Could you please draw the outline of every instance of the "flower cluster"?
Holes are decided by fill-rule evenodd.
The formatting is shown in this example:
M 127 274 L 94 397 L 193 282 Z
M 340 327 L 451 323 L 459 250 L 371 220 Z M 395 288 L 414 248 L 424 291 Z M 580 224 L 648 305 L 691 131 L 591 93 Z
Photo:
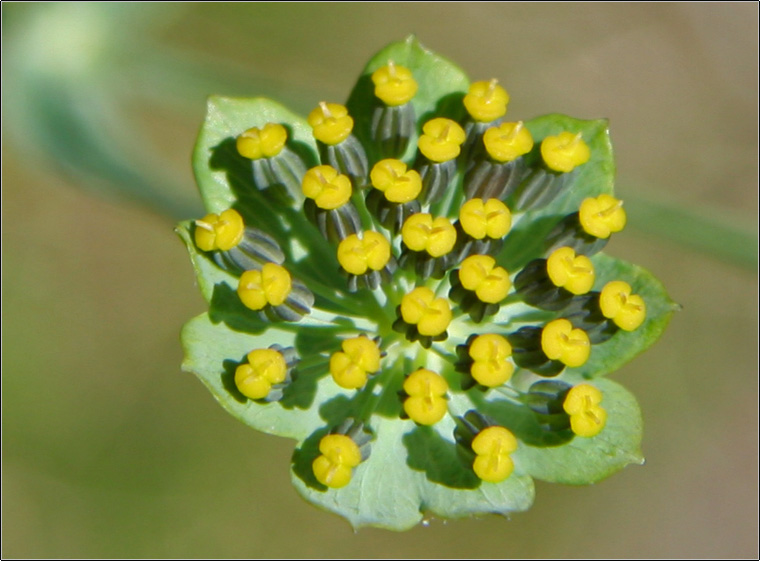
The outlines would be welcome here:
M 211 308 L 206 320 L 185 333 L 189 369 L 197 371 L 224 405 L 254 427 L 300 440 L 293 462 L 294 480 L 305 497 L 345 515 L 354 523 L 406 528 L 423 507 L 443 516 L 524 509 L 530 504 L 536 452 L 547 463 L 573 439 L 584 440 L 583 452 L 623 441 L 601 474 L 586 474 L 590 482 L 637 459 L 638 411 L 622 388 L 596 377 L 650 344 L 636 333 L 661 324 L 663 296 L 646 275 L 600 254 L 611 235 L 621 231 L 627 222 L 623 203 L 611 194 L 609 145 L 604 125 L 561 117 L 534 121 L 507 120 L 508 94 L 496 79 L 467 83 L 435 82 L 435 70 L 457 71 L 410 39 L 382 51 L 371 63 L 347 104 L 319 101 L 304 123 L 265 101 L 253 100 L 254 111 L 235 109 L 237 120 L 210 112 L 207 127 L 225 130 L 215 145 L 201 135 L 197 156 L 206 175 L 195 169 L 211 213 L 186 225 L 184 232 Z M 387 509 L 388 500 L 413 502 L 409 511 Z M 571 456 L 582 473 L 584 457 Z

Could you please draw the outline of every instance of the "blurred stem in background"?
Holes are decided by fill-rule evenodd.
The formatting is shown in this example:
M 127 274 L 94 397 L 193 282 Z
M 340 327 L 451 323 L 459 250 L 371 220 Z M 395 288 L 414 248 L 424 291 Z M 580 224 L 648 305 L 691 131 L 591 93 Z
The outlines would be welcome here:
M 147 103 L 171 115 L 202 122 L 196 100 L 210 93 L 271 96 L 299 111 L 306 110 L 318 92 L 308 91 L 308 99 L 296 88 L 276 79 L 252 76 L 245 69 L 218 58 L 199 58 L 161 42 L 160 30 L 183 10 L 183 4 L 57 3 L 36 5 L 32 8 L 21 5 L 3 7 L 3 111 L 5 132 L 30 165 L 53 164 L 80 186 L 105 197 L 136 202 L 175 221 L 204 213 L 193 187 L 180 184 L 184 173 L 167 165 L 162 153 L 157 153 L 129 113 L 130 103 Z M 756 225 L 746 225 L 713 209 L 688 208 L 674 200 L 670 201 L 641 192 L 625 196 L 632 227 L 661 239 L 665 238 L 738 266 L 754 269 L 758 263 L 758 238 Z

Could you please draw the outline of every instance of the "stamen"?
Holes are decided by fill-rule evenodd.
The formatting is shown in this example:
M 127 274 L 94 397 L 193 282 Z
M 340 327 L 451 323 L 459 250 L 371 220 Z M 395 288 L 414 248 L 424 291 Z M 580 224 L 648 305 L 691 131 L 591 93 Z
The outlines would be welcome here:
M 615 213 L 619 209 L 623 207 L 623 200 L 618 200 L 615 204 L 606 209 L 600 211 L 597 214 L 598 217 L 608 217 Z
M 496 78 L 492 78 L 489 83 L 488 88 L 484 96 L 485 102 L 490 102 L 495 92 L 498 81 Z
M 436 141 L 439 143 L 443 143 L 448 142 L 449 130 L 451 127 L 451 123 L 447 123 L 444 127 L 443 126 L 437 136 Z

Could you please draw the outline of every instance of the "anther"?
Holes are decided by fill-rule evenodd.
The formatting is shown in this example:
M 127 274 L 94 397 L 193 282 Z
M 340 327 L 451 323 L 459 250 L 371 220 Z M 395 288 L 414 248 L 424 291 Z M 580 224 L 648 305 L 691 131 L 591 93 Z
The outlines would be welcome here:
M 582 139 L 582 133 L 575 134 L 566 131 L 554 136 L 549 136 L 544 139 L 541 144 L 541 153 L 545 164 L 554 171 L 565 173 L 572 171 L 576 167 L 586 163 L 590 158 L 590 150 L 588 146 Z
M 375 86 L 375 96 L 381 103 L 374 108 L 371 119 L 370 134 L 378 150 L 380 157 L 400 157 L 405 153 L 410 140 L 415 133 L 416 123 L 415 111 L 411 101 L 419 88 L 409 69 L 395 64 L 390 60 L 387 66 L 379 68 L 372 75 L 372 80 Z
M 494 78 L 489 81 L 484 81 L 474 82 L 470 87 L 467 95 L 465 95 L 463 102 L 471 118 L 480 122 L 491 122 L 502 117 L 506 113 L 509 96 L 504 88 L 498 85 L 498 81 Z
M 473 465 L 473 470 L 478 477 L 484 481 L 494 483 L 498 483 L 508 478 L 512 473 L 514 466 L 510 454 L 518 449 L 518 443 L 513 433 L 501 426 L 490 426 L 479 433 L 473 440 L 471 446 L 473 451 L 476 455 Z
M 604 286 L 599 297 L 599 305 L 604 316 L 612 320 L 617 326 L 626 331 L 633 331 L 641 325 L 646 317 L 646 306 L 642 297 L 632 293 L 631 285 L 623 281 L 611 281 Z
M 487 130 L 483 136 L 483 142 L 486 150 L 493 160 L 498 162 L 505 163 L 512 161 L 530 152 L 533 147 L 533 139 L 531 134 L 521 121 L 503 123 L 497 127 L 492 127 Z
M 451 309 L 448 301 L 444 298 L 436 298 L 432 290 L 426 287 L 418 287 L 411 292 L 403 296 L 400 308 L 401 317 L 406 324 L 415 326 L 421 336 L 438 336 L 444 333 L 450 324 L 452 317 Z
M 409 375 L 405 380 L 403 386 L 403 391 L 406 396 L 403 403 L 403 409 L 407 416 L 416 423 L 423 425 L 432 425 L 440 421 L 445 415 L 447 411 L 447 401 L 446 394 L 449 388 L 445 378 L 430 370 L 421 368 Z
M 469 345 L 468 353 L 472 361 L 470 368 L 470 374 L 477 383 L 487 387 L 497 387 L 507 382 L 511 377 L 515 367 L 506 359 L 512 355 L 511 345 L 503 336 L 496 334 L 484 334 L 476 337 Z
M 287 200 L 292 201 L 297 200 L 300 180 L 307 168 L 299 155 L 288 149 L 286 143 L 288 139 L 287 129 L 279 123 L 268 123 L 261 127 L 253 127 L 245 131 L 236 138 L 236 149 L 241 156 L 250 160 L 254 184 L 260 190 L 275 188 L 279 187 L 285 190 Z
M 352 187 L 350 179 L 331 166 L 321 165 L 309 170 L 304 176 L 302 183 L 302 189 L 305 196 L 313 200 L 318 208 L 326 210 L 332 210 L 346 204 L 350 199 L 352 192 Z
M 548 358 L 552 360 L 557 360 L 570 367 L 579 367 L 587 361 L 590 353 L 591 347 L 587 334 L 581 329 L 574 328 L 568 319 L 558 319 L 550 322 L 543 328 L 541 338 L 541 348 Z
M 388 201 L 394 203 L 407 203 L 413 201 L 419 194 L 422 188 L 422 183 L 419 173 L 412 169 L 408 169 L 405 163 L 396 159 L 384 159 L 375 164 L 370 173 L 370 179 L 373 187 L 383 193 Z
M 340 434 L 328 434 L 320 440 L 319 447 L 321 455 L 316 458 L 312 465 L 313 472 L 318 481 L 327 487 L 338 488 L 346 486 L 351 480 L 353 468 L 359 465 L 362 460 L 360 448 L 350 437 Z
M 508 272 L 501 267 L 497 266 L 494 258 L 487 255 L 471 255 L 463 261 L 459 270 L 459 281 L 464 288 L 475 293 L 480 301 L 491 304 L 499 304 L 507 295 L 511 286 Z
M 432 257 L 441 257 L 450 252 L 456 243 L 456 230 L 449 220 L 444 217 L 433 218 L 429 213 L 419 213 L 409 217 L 405 222 L 401 230 L 402 239 L 406 247 L 413 251 L 420 252 L 425 252 Z
M 573 387 L 568 393 L 563 404 L 564 411 L 570 416 L 571 429 L 577 436 L 592 437 L 599 433 L 604 427 L 606 423 L 607 413 L 599 404 L 602 400 L 602 392 L 589 384 L 581 384 Z
M 381 353 L 377 342 L 363 335 L 344 340 L 342 344 L 342 350 L 331 354 L 329 370 L 334 380 L 339 386 L 348 389 L 357 389 L 362 387 L 366 384 L 368 376 L 378 371 L 380 366 Z
M 295 350 L 291 348 L 284 348 L 275 344 L 266 349 L 256 349 L 248 353 L 245 363 L 237 366 L 234 377 L 235 385 L 242 394 L 248 398 L 255 400 L 264 399 L 268 401 L 275 401 L 281 399 L 283 387 L 290 381 L 290 372 L 297 361 Z
M 576 256 L 572 248 L 563 247 L 555 250 L 548 258 L 546 264 L 547 274 L 555 286 L 563 288 L 576 295 L 586 294 L 592 287 L 595 279 L 594 267 L 588 257 L 581 255 Z
M 196 220 L 195 241 L 197 247 L 204 251 L 214 251 L 218 250 L 225 251 L 231 250 L 239 244 L 243 238 L 245 230 L 245 226 L 241 215 L 235 209 L 228 209 L 219 214 L 209 214 L 200 220 Z
M 626 214 L 623 208 L 623 202 L 607 194 L 602 194 L 595 198 L 587 198 L 581 204 L 579 212 L 579 218 L 580 224 L 586 233 L 595 237 L 605 239 L 609 238 L 612 233 L 619 232 L 625 227 L 626 221 Z
M 486 201 L 476 198 L 468 201 L 461 207 L 459 214 L 459 221 L 464 232 L 473 239 L 480 240 L 485 238 L 496 239 L 504 238 L 511 227 L 511 214 L 507 206 L 501 201 L 497 199 L 490 199 Z

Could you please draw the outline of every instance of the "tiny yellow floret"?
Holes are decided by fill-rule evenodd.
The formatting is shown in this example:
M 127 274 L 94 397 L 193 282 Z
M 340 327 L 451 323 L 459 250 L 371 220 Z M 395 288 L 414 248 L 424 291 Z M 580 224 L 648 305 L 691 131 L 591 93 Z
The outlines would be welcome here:
M 619 232 L 625 227 L 627 218 L 623 206 L 623 202 L 608 194 L 602 194 L 595 198 L 587 198 L 581 204 L 579 211 L 579 221 L 584 231 L 593 236 L 603 239 L 607 239 L 613 233 Z
M 570 132 L 563 132 L 558 135 L 546 137 L 541 144 L 541 151 L 542 157 L 546 165 L 552 170 L 566 173 L 571 171 L 576 167 L 586 163 L 590 158 L 590 150 L 588 146 L 581 138 L 581 133 L 574 134 Z
M 427 369 L 421 368 L 408 376 L 403 385 L 404 392 L 408 395 L 403 404 L 404 410 L 411 420 L 422 425 L 433 425 L 442 419 L 447 411 L 446 393 L 449 389 L 448 384 L 444 378 L 438 374 Z
M 249 159 L 257 159 L 276 156 L 281 152 L 287 140 L 287 131 L 283 125 L 275 123 L 268 123 L 261 128 L 253 127 L 247 130 L 238 136 L 236 140 L 236 147 L 240 155 Z
M 313 129 L 313 135 L 315 139 L 329 145 L 334 145 L 344 141 L 351 134 L 353 127 L 353 119 L 348 115 L 348 111 L 346 107 L 340 104 L 320 102 L 318 107 L 313 110 L 307 118 L 308 123 Z
M 372 231 L 364 231 L 361 238 L 356 234 L 351 234 L 341 241 L 338 247 L 337 254 L 338 261 L 344 270 L 351 274 L 358 275 L 365 274 L 368 270 L 381 271 L 388 263 L 391 256 L 390 242 L 380 233 Z
M 370 173 L 370 179 L 373 187 L 384 193 L 387 200 L 394 203 L 406 203 L 415 199 L 420 193 L 422 186 L 421 178 L 418 172 L 412 169 L 408 169 L 405 163 L 396 159 L 384 159 L 375 164 Z
M 641 325 L 646 317 L 646 306 L 642 297 L 636 294 L 631 294 L 632 289 L 630 285 L 623 281 L 611 281 L 605 285 L 600 294 L 599 303 L 603 315 L 612 320 L 617 326 L 626 331 L 633 331 Z
M 484 122 L 491 122 L 501 117 L 506 113 L 509 100 L 509 96 L 505 89 L 499 85 L 495 78 L 489 81 L 479 81 L 471 84 L 468 91 L 463 100 L 465 107 L 472 118 L 477 121 Z
M 448 300 L 444 298 L 436 298 L 432 290 L 426 287 L 417 287 L 409 293 L 403 296 L 400 307 L 403 320 L 408 324 L 417 326 L 418 332 L 425 336 L 436 336 L 445 332 L 451 322 L 452 316 L 451 310 Z
M 446 118 L 435 118 L 426 122 L 423 126 L 423 134 L 418 141 L 418 147 L 421 153 L 430 161 L 441 163 L 454 159 L 459 155 L 461 145 L 465 140 L 466 136 L 464 131 L 460 125 L 454 121 Z
M 563 404 L 564 411 L 570 416 L 571 430 L 577 435 L 584 437 L 593 437 L 605 427 L 607 415 L 606 410 L 599 405 L 602 400 L 602 392 L 590 384 L 580 384 L 572 388 L 568 393 Z
M 314 200 L 317 207 L 327 210 L 331 210 L 342 206 L 350 199 L 352 192 L 352 187 L 350 179 L 331 166 L 327 165 L 320 165 L 308 170 L 302 179 L 302 190 L 305 196 Z
M 483 136 L 484 146 L 491 157 L 495 160 L 501 162 L 510 162 L 527 153 L 533 148 L 534 142 L 532 136 L 529 131 L 524 125 L 522 121 L 517 122 L 508 122 L 487 129 Z
M 497 483 L 509 478 L 515 466 L 509 454 L 517 450 L 518 444 L 516 437 L 506 428 L 499 426 L 490 426 L 479 433 L 473 440 L 471 446 L 476 455 L 473 465 L 473 470 L 480 479 L 487 482 Z
M 256 349 L 247 354 L 247 362 L 237 367 L 234 378 L 236 386 L 242 394 L 251 399 L 261 399 L 266 397 L 270 392 L 272 385 L 283 382 L 287 374 L 287 364 L 283 356 L 279 351 L 272 349 Z
M 470 291 L 474 291 L 480 301 L 488 303 L 498 303 L 506 297 L 511 285 L 508 272 L 504 268 L 497 266 L 494 258 L 488 255 L 471 255 L 462 262 L 459 271 L 459 279 L 463 287 Z
M 375 87 L 375 95 L 388 106 L 397 106 L 402 105 L 410 101 L 417 92 L 418 86 L 410 70 L 405 67 L 396 65 L 390 60 L 387 66 L 382 67 L 375 71 L 371 77 Z
M 547 260 L 547 272 L 550 279 L 555 286 L 563 288 L 576 295 L 586 294 L 592 288 L 595 278 L 595 271 L 589 258 L 583 255 L 576 255 L 574 250 L 569 247 L 562 247 L 553 251 Z
M 237 292 L 244 305 L 253 310 L 261 310 L 267 305 L 278 306 L 284 303 L 291 291 L 292 287 L 291 277 L 288 271 L 283 267 L 274 263 L 266 263 L 261 270 L 253 270 L 244 272 L 240 277 Z
M 319 482 L 326 486 L 333 488 L 343 487 L 350 482 L 352 475 L 352 468 L 358 466 L 361 461 L 361 453 L 359 447 L 350 437 L 339 434 L 329 434 L 322 438 L 319 445 L 320 456 L 316 458 L 312 464 L 313 473 Z
M 558 360 L 569 367 L 578 367 L 584 364 L 589 358 L 591 347 L 589 337 L 582 329 L 574 328 L 569 320 L 562 318 L 550 322 L 543 328 L 541 338 L 541 346 L 543 351 L 550 360 Z
M 497 334 L 482 334 L 475 338 L 469 348 L 469 356 L 474 360 L 470 371 L 472 376 L 479 384 L 489 387 L 496 387 L 502 385 L 510 379 L 514 370 L 514 365 L 506 359 L 512 355 L 512 347 L 505 337 Z
M 243 238 L 244 232 L 244 223 L 241 215 L 235 209 L 229 209 L 224 211 L 220 215 L 214 214 L 208 214 L 203 219 L 195 221 L 195 242 L 199 249 L 206 251 L 220 250 L 227 251 L 237 246 Z
M 362 387 L 367 383 L 368 375 L 378 371 L 380 367 L 380 361 L 381 355 L 380 350 L 376 342 L 363 335 L 342 341 L 342 350 L 332 354 L 329 367 L 332 377 L 339 386 L 348 389 L 357 389 Z
M 512 218 L 509 209 L 503 202 L 497 199 L 488 199 L 485 203 L 482 199 L 476 198 L 468 201 L 461 207 L 459 215 L 460 223 L 464 232 L 473 238 L 479 240 L 488 237 L 492 239 L 503 238 L 510 230 Z
M 418 213 L 408 217 L 401 228 L 402 239 L 405 245 L 413 251 L 425 251 L 432 257 L 440 257 L 449 253 L 453 248 L 456 242 L 456 230 L 450 221 L 444 217 L 433 218 L 429 213 Z

